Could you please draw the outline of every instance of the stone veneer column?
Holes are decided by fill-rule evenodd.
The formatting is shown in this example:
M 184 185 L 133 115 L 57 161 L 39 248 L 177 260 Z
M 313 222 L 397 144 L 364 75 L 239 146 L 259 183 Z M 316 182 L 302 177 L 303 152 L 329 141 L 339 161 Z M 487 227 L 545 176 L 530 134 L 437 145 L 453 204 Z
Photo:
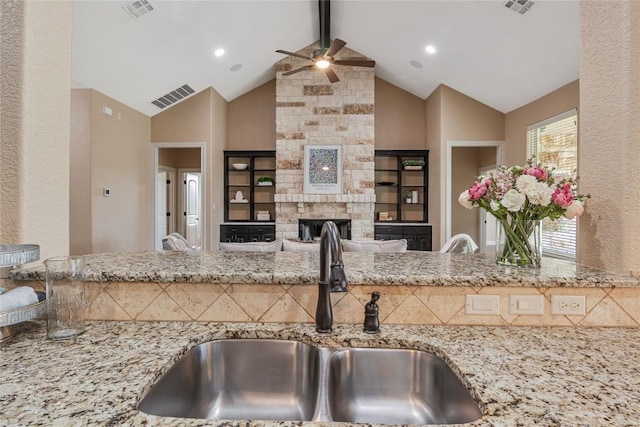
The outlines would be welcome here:
M 581 1 L 580 6 L 580 118 L 579 164 L 580 191 L 593 196 L 587 202 L 585 213 L 579 220 L 578 261 L 583 264 L 611 271 L 632 273 L 640 277 L 640 178 L 638 173 L 640 155 L 640 1 Z
M 281 73 L 309 65 L 309 61 L 288 57 L 277 63 L 276 90 L 276 237 L 281 238 L 297 238 L 297 218 L 319 219 L 324 218 L 352 219 L 352 238 L 373 238 L 373 226 L 375 201 L 374 180 L 374 68 L 335 66 L 334 70 L 341 80 L 331 85 L 323 72 L 314 70 L 283 77 Z M 304 147 L 308 144 L 338 144 L 342 146 L 343 173 L 343 195 L 303 195 L 303 173 Z M 341 59 L 363 57 L 345 47 L 338 53 Z M 304 56 L 310 56 L 317 43 L 298 52 Z

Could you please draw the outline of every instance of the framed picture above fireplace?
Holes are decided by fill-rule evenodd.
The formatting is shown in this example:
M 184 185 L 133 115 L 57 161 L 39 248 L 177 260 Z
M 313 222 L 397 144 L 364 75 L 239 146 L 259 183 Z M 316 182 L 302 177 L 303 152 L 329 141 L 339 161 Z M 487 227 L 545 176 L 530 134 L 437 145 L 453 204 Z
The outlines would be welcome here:
M 342 145 L 319 145 L 309 144 L 305 146 L 304 167 L 304 194 L 342 194 Z

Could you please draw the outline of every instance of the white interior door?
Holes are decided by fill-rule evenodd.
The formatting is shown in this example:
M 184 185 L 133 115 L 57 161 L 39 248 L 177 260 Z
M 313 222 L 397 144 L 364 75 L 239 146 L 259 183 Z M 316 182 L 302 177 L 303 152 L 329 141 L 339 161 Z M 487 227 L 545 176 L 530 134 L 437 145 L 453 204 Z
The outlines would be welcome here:
M 201 237 L 200 228 L 201 207 L 200 198 L 200 173 L 187 172 L 184 176 L 185 213 L 184 211 L 186 232 L 185 237 L 191 247 L 201 247 L 200 235 Z
M 155 241 L 154 248 L 157 250 L 162 250 L 162 238 L 167 235 L 167 213 L 166 209 L 167 203 L 167 193 L 166 188 L 167 176 L 167 172 L 163 171 L 159 171 L 156 175 L 155 210 L 156 221 L 155 222 L 156 227 L 155 230 Z

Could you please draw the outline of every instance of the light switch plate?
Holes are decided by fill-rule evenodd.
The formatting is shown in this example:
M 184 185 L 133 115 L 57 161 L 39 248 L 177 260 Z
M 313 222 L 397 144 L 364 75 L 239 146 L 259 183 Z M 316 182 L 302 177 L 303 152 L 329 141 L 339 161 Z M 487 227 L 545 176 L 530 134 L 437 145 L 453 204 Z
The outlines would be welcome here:
M 468 314 L 493 315 L 500 315 L 500 295 L 487 295 L 467 294 L 465 298 L 465 313 Z
M 544 299 L 543 295 L 509 295 L 509 314 L 516 315 L 544 315 Z

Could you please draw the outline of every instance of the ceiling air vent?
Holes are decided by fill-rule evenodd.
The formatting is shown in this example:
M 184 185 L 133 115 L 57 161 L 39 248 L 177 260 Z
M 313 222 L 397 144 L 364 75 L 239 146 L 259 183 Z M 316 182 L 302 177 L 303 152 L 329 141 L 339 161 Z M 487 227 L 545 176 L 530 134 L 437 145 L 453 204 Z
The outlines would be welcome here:
M 138 19 L 143 15 L 154 10 L 153 6 L 146 0 L 134 0 L 122 6 L 126 13 L 134 19 Z
M 529 11 L 534 4 L 534 1 L 530 0 L 509 0 L 504 3 L 504 6 L 511 10 L 520 14 L 524 14 Z
M 161 109 L 171 105 L 192 94 L 195 92 L 189 85 L 186 84 L 173 91 L 151 102 Z

